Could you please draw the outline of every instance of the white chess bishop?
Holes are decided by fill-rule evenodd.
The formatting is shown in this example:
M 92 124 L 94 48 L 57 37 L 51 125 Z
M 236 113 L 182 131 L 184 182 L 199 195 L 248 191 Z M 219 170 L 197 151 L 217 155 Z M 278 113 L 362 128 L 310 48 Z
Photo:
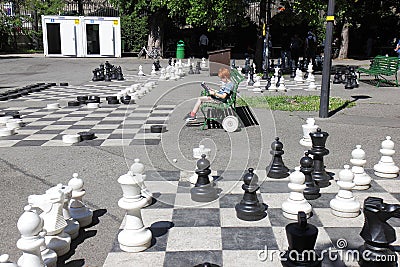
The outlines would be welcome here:
M 306 187 L 305 183 L 305 178 L 304 174 L 300 170 L 300 166 L 295 167 L 295 171 L 290 174 L 289 178 L 290 182 L 289 182 L 288 186 L 291 191 L 289 197 L 286 201 L 282 203 L 282 209 L 284 217 L 293 220 L 297 220 L 298 212 L 301 211 L 305 212 L 308 219 L 311 215 L 312 207 L 304 197 L 303 192 Z
M 78 173 L 74 173 L 72 179 L 68 182 L 68 186 L 72 187 L 72 193 L 71 200 L 69 206 L 70 216 L 79 222 L 80 227 L 86 227 L 92 223 L 93 212 L 85 205 L 82 199 L 86 194 L 85 188 L 83 190 L 84 183 L 82 179 L 78 177 Z
M 352 190 L 356 184 L 353 182 L 354 176 L 353 172 L 350 169 L 350 165 L 344 165 L 344 169 L 339 172 L 339 181 L 337 181 L 337 184 L 340 188 L 338 193 L 335 198 L 330 201 L 330 206 L 332 214 L 338 217 L 349 218 L 357 217 L 360 213 L 361 206 L 359 202 L 355 198 L 353 195 Z
M 45 241 L 44 237 L 46 233 L 43 229 L 44 223 L 42 218 L 28 205 L 24 207 L 24 212 L 19 219 L 17 223 L 17 227 L 22 236 L 20 238 L 17 242 L 17 247 L 24 253 L 18 260 L 17 264 L 21 267 L 44 267 L 46 266 L 41 255 L 40 247 L 45 245 Z
M 381 143 L 381 147 L 380 152 L 382 155 L 380 161 L 375 165 L 374 166 L 375 175 L 376 175 L 383 178 L 395 178 L 398 176 L 399 172 L 399 167 L 396 166 L 394 162 L 392 157 L 395 153 L 394 146 L 394 142 L 392 141 L 390 136 L 387 136 L 385 140 Z
M 355 190 L 367 190 L 370 186 L 371 180 L 372 180 L 370 176 L 366 173 L 364 169 L 364 165 L 366 164 L 365 156 L 365 152 L 362 148 L 361 150 L 361 145 L 356 145 L 356 149 L 353 150 L 351 154 L 353 159 L 349 159 L 353 166 L 352 169 L 351 169 L 354 175 Z
M 119 207 L 126 210 L 124 229 L 118 234 L 118 240 L 121 250 L 128 252 L 139 252 L 149 248 L 151 244 L 152 234 L 150 230 L 144 227 L 141 212 L 142 208 L 147 205 L 147 199 L 141 194 L 141 187 L 142 181 L 140 176 L 134 175 L 130 170 L 127 174 L 120 176 L 118 180 L 123 192 L 123 197 L 118 202 Z
M 141 181 L 139 184 L 141 188 L 141 195 L 145 197 L 147 201 L 147 205 L 146 206 L 151 204 L 153 199 L 153 195 L 152 194 L 147 188 L 145 184 L 146 175 L 144 174 L 145 166 L 140 161 L 140 159 L 135 159 L 133 164 L 131 165 L 130 170 L 134 176 L 137 181 Z

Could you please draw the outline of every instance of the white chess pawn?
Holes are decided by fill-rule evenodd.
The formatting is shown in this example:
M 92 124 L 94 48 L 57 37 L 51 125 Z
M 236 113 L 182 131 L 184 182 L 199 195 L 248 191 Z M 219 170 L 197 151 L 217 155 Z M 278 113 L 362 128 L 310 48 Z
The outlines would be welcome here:
M 303 133 L 303 137 L 300 141 L 300 144 L 305 147 L 310 148 L 312 147 L 312 142 L 311 138 L 310 133 L 316 132 L 318 125 L 315 125 L 315 119 L 313 118 L 307 118 L 306 122 L 307 123 L 302 125 Z
M 3 254 L 1 255 L 0 256 L 0 267 L 18 267 L 18 265 L 10 261 L 9 260 L 9 255 L 7 254 Z
M 285 82 L 285 80 L 283 76 L 280 78 L 279 87 L 276 89 L 279 91 L 286 91 Z
M 306 187 L 305 183 L 305 178 L 304 174 L 300 170 L 300 166 L 295 167 L 295 171 L 290 174 L 289 179 L 290 181 L 288 185 L 291 191 L 289 197 L 286 201 L 282 203 L 282 209 L 284 217 L 289 218 L 287 219 L 297 220 L 298 212 L 300 211 L 304 211 L 309 219 L 310 215 L 311 217 L 312 207 L 304 197 L 303 192 Z
M 268 90 L 275 91 L 277 90 L 276 84 L 277 80 L 276 82 L 276 78 L 277 77 L 273 76 L 271 78 L 271 84 L 269 88 L 268 89 Z
M 45 243 L 43 228 L 44 224 L 43 220 L 29 205 L 24 207 L 24 212 L 19 219 L 17 223 L 17 227 L 21 235 L 20 239 L 17 241 L 17 245 L 18 249 L 22 250 L 23 254 L 18 260 L 17 264 L 21 267 L 45 267 L 45 265 L 40 251 L 40 247 L 44 245 Z
M 58 184 L 58 188 L 63 191 L 64 195 L 64 201 L 62 214 L 67 223 L 67 225 L 64 230 L 66 233 L 70 235 L 72 239 L 78 238 L 80 226 L 78 221 L 72 218 L 69 208 L 69 204 L 72 197 L 72 187 L 68 186 L 63 186 L 62 184 Z
M 307 90 L 311 90 L 309 91 L 313 90 L 317 90 L 317 86 L 316 86 L 314 81 L 310 81 L 309 85 L 308 86 Z
M 332 214 L 339 217 L 350 218 L 357 217 L 360 213 L 361 204 L 358 202 L 353 195 L 352 190 L 356 184 L 353 182 L 354 176 L 353 172 L 350 169 L 350 165 L 344 165 L 344 169 L 339 172 L 339 181 L 337 181 L 337 184 L 340 188 L 338 193 L 335 198 L 330 201 L 330 206 Z
M 211 150 L 210 148 L 207 148 L 203 145 L 199 145 L 199 147 L 197 148 L 193 148 L 193 156 L 195 159 L 199 159 L 203 158 L 201 157 L 204 153 L 206 156 L 206 158 L 210 158 Z M 195 184 L 197 183 L 198 175 L 195 173 L 193 173 L 188 179 L 191 184 Z M 212 182 L 213 182 L 214 178 L 210 173 L 209 177 L 209 181 Z M 195 170 L 197 167 L 197 161 L 195 164 Z
M 382 155 L 380 161 L 375 165 L 374 166 L 375 175 L 376 175 L 383 178 L 395 178 L 398 176 L 399 172 L 399 167 L 396 166 L 394 162 L 392 157 L 395 153 L 394 146 L 394 142 L 392 141 L 390 136 L 387 136 L 385 140 L 381 143 L 381 147 L 380 152 Z
M 145 75 L 143 71 L 143 66 L 141 65 L 139 65 L 139 66 L 138 70 L 139 68 L 138 75 L 141 76 L 145 76 Z
M 191 63 L 191 61 L 189 57 L 187 61 L 186 67 L 190 67 Z
M 152 68 L 151 75 L 154 76 L 158 75 L 157 74 L 156 69 L 155 71 L 155 66 L 153 63 Z
M 372 178 L 365 172 L 364 167 L 365 163 L 366 164 L 365 156 L 365 152 L 362 148 L 361 150 L 361 145 L 356 145 L 356 149 L 353 150 L 351 154 L 353 158 L 349 160 L 353 165 L 352 169 L 351 169 L 354 175 L 354 179 L 355 187 L 352 189 L 359 190 L 365 190 L 369 188 Z
M 242 73 L 242 67 L 240 65 L 237 69 L 239 73 Z
M 93 212 L 83 203 L 82 199 L 86 193 L 85 189 L 83 189 L 84 183 L 82 179 L 78 178 L 78 174 L 74 173 L 72 179 L 68 182 L 68 186 L 72 187 L 72 195 L 69 207 L 70 213 L 73 218 L 78 221 L 81 227 L 86 227 L 92 223 Z
M 296 71 L 296 75 L 294 79 L 295 82 L 298 83 L 303 83 L 303 76 L 302 71 L 298 68 Z
M 201 68 L 204 69 L 207 67 L 206 60 L 203 56 L 201 63 Z
M 136 177 L 138 177 L 137 180 L 143 181 L 140 183 L 139 184 L 141 188 L 141 194 L 145 197 L 147 201 L 147 205 L 146 206 L 151 204 L 153 199 L 153 195 L 152 194 L 147 188 L 144 182 L 146 178 L 146 176 L 144 173 L 145 167 L 140 161 L 140 159 L 135 159 L 133 164 L 131 165 L 130 170 L 136 179 Z
M 141 213 L 141 209 L 147 204 L 147 199 L 141 195 L 141 180 L 137 180 L 140 176 L 134 176 L 130 170 L 127 174 L 120 176 L 118 180 L 123 192 L 123 197 L 118 202 L 119 207 L 126 210 L 125 223 L 124 229 L 118 234 L 118 240 L 121 250 L 128 252 L 139 252 L 148 248 L 151 244 L 152 234 L 150 230 L 144 227 Z
M 166 80 L 165 73 L 165 69 L 163 66 L 160 71 L 161 73 L 159 79 L 160 80 Z

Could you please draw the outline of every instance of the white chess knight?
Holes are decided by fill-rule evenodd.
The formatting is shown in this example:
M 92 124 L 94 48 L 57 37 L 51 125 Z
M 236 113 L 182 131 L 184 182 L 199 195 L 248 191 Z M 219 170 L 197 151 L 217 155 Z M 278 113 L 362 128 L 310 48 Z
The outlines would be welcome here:
M 295 171 L 290 174 L 289 179 L 290 181 L 288 185 L 291 191 L 288 199 L 282 203 L 282 209 L 284 217 L 289 218 L 287 219 L 297 220 L 298 212 L 301 211 L 305 212 L 308 219 L 311 215 L 312 207 L 304 197 L 303 192 L 306 187 L 305 182 L 305 178 L 304 174 L 300 170 L 300 166 L 295 167 Z
M 195 159 L 199 159 L 203 158 L 201 157 L 204 153 L 206 156 L 206 158 L 210 158 L 211 150 L 210 148 L 207 148 L 203 145 L 199 145 L 199 147 L 193 148 L 193 156 Z M 193 173 L 188 179 L 191 184 L 196 184 L 197 182 L 198 177 L 196 173 Z M 212 175 L 209 175 L 209 179 L 211 183 L 214 179 Z M 195 168 L 196 169 L 197 167 L 197 163 L 196 161 Z
M 46 266 L 44 262 L 40 251 L 40 247 L 45 245 L 45 241 L 44 237 L 46 233 L 43 229 L 44 223 L 42 218 L 34 211 L 30 205 L 24 207 L 24 213 L 20 217 L 17 223 L 17 227 L 21 235 L 20 239 L 17 242 L 17 247 L 24 253 L 18 260 L 17 264 L 21 267 L 44 267 Z
M 46 231 L 45 242 L 48 248 L 54 250 L 57 254 L 57 256 L 61 256 L 65 254 L 70 250 L 71 238 L 64 230 L 67 225 L 67 223 L 63 217 L 62 213 L 62 209 L 64 201 L 64 193 L 56 187 L 47 190 L 45 194 L 41 195 L 31 195 L 28 197 L 28 201 L 31 206 L 40 208 L 43 212 L 39 215 L 44 221 L 44 225 L 43 227 Z
M 92 223 L 93 212 L 86 206 L 82 200 L 86 193 L 85 189 L 83 189 L 84 183 L 82 179 L 78 178 L 78 174 L 74 173 L 72 179 L 68 182 L 68 186 L 72 187 L 72 193 L 71 200 L 69 206 L 69 210 L 72 218 L 78 221 L 81 227 L 86 227 Z
M 351 218 L 359 216 L 361 207 L 360 203 L 357 201 L 353 195 L 352 190 L 356 184 L 353 182 L 354 176 L 353 172 L 350 169 L 350 165 L 344 165 L 344 169 L 339 172 L 339 179 L 336 184 L 340 187 L 338 194 L 330 202 L 330 206 L 332 214 L 338 217 Z
M 306 122 L 307 123 L 302 125 L 303 133 L 303 137 L 300 141 L 300 144 L 305 147 L 310 148 L 312 147 L 312 140 L 310 134 L 311 133 L 316 132 L 318 125 L 315 125 L 315 119 L 313 118 L 307 118 Z
M 353 150 L 351 154 L 353 158 L 349 160 L 353 165 L 352 169 L 351 169 L 354 175 L 355 190 L 365 190 L 369 188 L 372 178 L 365 172 L 364 167 L 365 163 L 366 164 L 365 156 L 365 152 L 362 148 L 361 150 L 361 145 L 356 145 L 356 149 Z
M 395 153 L 394 146 L 394 142 L 392 141 L 390 136 L 387 136 L 385 140 L 381 143 L 381 147 L 380 152 L 382 155 L 379 162 L 375 165 L 374 166 L 375 175 L 376 175 L 383 178 L 395 178 L 398 176 L 399 172 L 399 167 L 396 166 L 394 162 L 392 157 Z
M 134 176 L 130 170 L 128 173 L 119 177 L 118 180 L 123 192 L 123 197 L 118 202 L 119 207 L 126 210 L 125 223 L 124 229 L 118 234 L 118 240 L 120 247 L 120 249 L 126 252 L 139 252 L 145 250 L 150 247 L 151 244 L 152 234 L 150 230 L 144 227 L 141 213 L 141 209 L 147 204 L 147 199 L 141 194 L 141 187 L 142 181 L 140 176 Z
M 138 70 L 139 68 L 138 75 L 141 76 L 145 76 L 145 75 L 143 71 L 143 66 L 141 65 L 139 65 L 139 66 Z
M 153 195 L 152 194 L 147 188 L 145 184 L 146 175 L 144 174 L 145 166 L 140 161 L 140 159 L 135 159 L 133 164 L 131 165 L 130 170 L 134 176 L 137 181 L 142 181 L 139 184 L 141 188 L 141 194 L 145 197 L 147 201 L 147 205 L 146 206 L 151 204 L 153 199 Z
M 67 225 L 64 231 L 71 236 L 72 240 L 78 237 L 80 227 L 79 222 L 71 217 L 69 206 L 69 203 L 72 197 L 72 187 L 68 186 L 64 186 L 60 184 L 56 186 L 63 192 L 65 197 L 64 199 L 63 210 L 62 212 L 63 216 L 67 223 Z

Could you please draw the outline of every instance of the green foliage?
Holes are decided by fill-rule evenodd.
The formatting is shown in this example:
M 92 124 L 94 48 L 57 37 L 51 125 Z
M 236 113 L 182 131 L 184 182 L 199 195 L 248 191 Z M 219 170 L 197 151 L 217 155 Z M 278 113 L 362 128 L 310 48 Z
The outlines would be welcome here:
M 62 12 L 65 6 L 65 1 L 63 0 L 48 0 L 44 1 L 40 0 L 25 0 L 24 5 L 25 7 L 30 8 L 31 8 L 37 12 L 39 18 L 43 15 L 58 15 L 60 11 L 61 12 Z
M 26 20 L 26 18 L 25 17 L 20 15 L 10 16 L 5 13 L 4 10 L 0 10 L 0 50 L 16 49 L 16 37 L 19 33 L 23 31 L 22 25 L 24 20 Z
M 309 96 L 289 96 L 281 95 L 279 96 L 268 96 L 246 97 L 239 98 L 237 102 L 237 106 L 243 106 L 247 105 L 254 108 L 262 108 L 274 110 L 291 111 L 319 111 L 320 97 L 315 95 Z M 334 110 L 343 106 L 350 107 L 354 107 L 356 103 L 336 97 L 330 97 L 329 104 L 329 110 Z
M 134 51 L 139 52 L 142 47 L 146 45 L 148 32 L 149 32 L 148 27 L 148 22 L 146 16 L 140 17 L 135 14 L 137 13 L 133 13 L 129 15 L 121 15 L 121 34 L 125 44 L 124 51 Z

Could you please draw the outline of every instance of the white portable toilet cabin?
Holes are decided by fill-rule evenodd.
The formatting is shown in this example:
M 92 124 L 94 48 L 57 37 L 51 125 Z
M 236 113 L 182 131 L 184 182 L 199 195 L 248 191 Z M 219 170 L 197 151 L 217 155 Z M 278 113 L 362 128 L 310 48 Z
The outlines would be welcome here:
M 120 17 L 106 17 L 62 16 L 42 16 L 44 51 L 45 56 L 70 57 L 121 57 L 121 38 Z

